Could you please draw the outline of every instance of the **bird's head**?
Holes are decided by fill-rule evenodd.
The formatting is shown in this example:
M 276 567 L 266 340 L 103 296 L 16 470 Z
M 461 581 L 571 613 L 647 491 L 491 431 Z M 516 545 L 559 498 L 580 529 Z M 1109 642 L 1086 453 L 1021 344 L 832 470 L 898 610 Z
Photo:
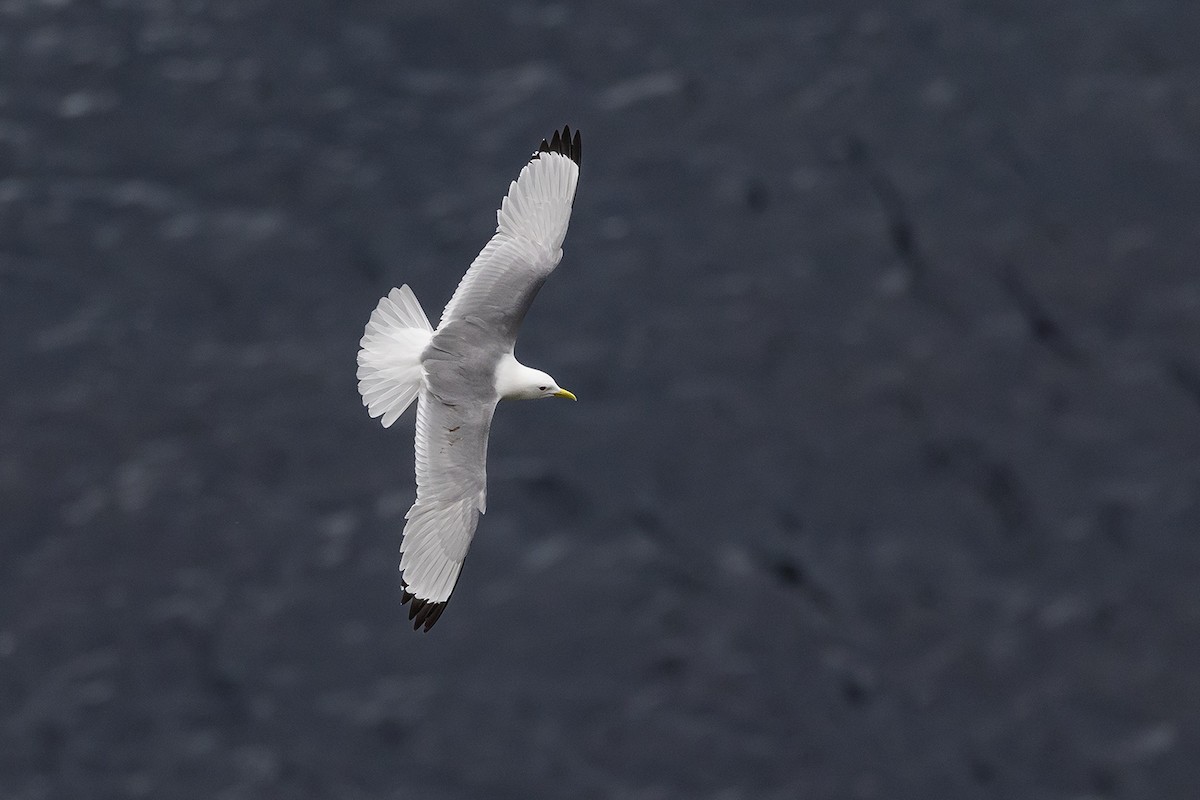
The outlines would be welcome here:
M 520 399 L 537 399 L 551 397 L 558 397 L 576 400 L 575 395 L 569 391 L 561 388 L 549 374 L 539 370 L 530 370 L 529 382 L 525 387 L 525 391 Z
M 547 373 L 521 364 L 511 354 L 497 363 L 496 378 L 496 389 L 501 399 L 516 400 L 538 399 L 548 397 L 560 397 L 576 400 L 574 394 L 558 386 L 554 379 Z
M 553 397 L 560 397 L 575 400 L 575 395 L 567 390 L 561 388 L 549 374 L 539 370 L 526 368 L 519 382 L 514 386 L 509 387 L 509 391 L 503 395 L 505 399 L 518 399 L 523 400 Z

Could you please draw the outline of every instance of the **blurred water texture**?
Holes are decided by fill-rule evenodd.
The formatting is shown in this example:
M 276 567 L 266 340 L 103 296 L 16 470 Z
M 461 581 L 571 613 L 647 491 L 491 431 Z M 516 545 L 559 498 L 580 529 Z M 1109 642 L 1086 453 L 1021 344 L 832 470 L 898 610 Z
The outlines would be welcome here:
M 587 798 L 1192 798 L 1198 720 L 1200 409 L 1200 55 L 1200 6 L 1179 2 L 678 3 L 632 0 L 606 4 L 4 0 L 0 13 L 0 797 Z M 425 637 L 407 630 L 396 575 L 402 517 L 413 497 L 411 422 L 383 431 L 362 411 L 354 380 L 356 343 L 376 298 L 405 281 L 436 311 L 493 229 L 496 204 L 535 144 L 564 121 L 582 130 L 588 151 L 563 264 L 544 288 L 523 329 L 520 355 L 576 391 L 581 403 L 502 406 L 491 436 L 489 509 L 446 617 Z

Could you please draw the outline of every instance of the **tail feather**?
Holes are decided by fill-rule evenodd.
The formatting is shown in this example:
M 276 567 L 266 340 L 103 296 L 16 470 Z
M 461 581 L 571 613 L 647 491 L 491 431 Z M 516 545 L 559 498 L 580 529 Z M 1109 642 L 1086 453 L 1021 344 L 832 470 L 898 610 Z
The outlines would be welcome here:
M 372 418 L 382 417 L 381 424 L 388 428 L 398 419 L 418 395 L 423 379 L 420 357 L 430 341 L 433 329 L 411 289 L 405 285 L 393 289 L 378 304 L 371 316 L 360 343 L 357 374 L 359 391 Z

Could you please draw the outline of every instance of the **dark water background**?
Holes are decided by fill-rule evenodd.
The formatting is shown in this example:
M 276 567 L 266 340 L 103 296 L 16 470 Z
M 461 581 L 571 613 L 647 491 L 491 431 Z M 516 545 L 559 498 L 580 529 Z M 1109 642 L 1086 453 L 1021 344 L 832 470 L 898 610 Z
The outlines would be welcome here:
M 6 0 L 0 4 L 0 798 L 672 798 L 689 799 L 1195 798 L 1200 779 L 1200 4 L 1188 2 L 616 2 L 593 4 L 256 0 Z M 399 533 L 413 493 L 411 417 L 385 432 L 361 408 L 354 380 L 356 343 L 378 296 L 407 281 L 434 316 L 493 229 L 497 201 L 538 141 L 566 121 L 583 130 L 586 158 L 565 258 L 528 317 L 519 352 L 581 399 L 502 406 L 492 434 L 489 509 L 448 612 L 428 636 L 409 631 L 396 587 Z

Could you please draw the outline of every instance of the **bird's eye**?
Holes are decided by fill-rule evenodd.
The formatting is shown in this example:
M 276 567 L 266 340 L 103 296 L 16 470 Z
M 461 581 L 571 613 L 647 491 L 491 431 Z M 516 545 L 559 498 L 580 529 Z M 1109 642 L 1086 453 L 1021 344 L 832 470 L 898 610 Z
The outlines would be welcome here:
M 539 391 L 546 391 L 548 387 L 546 386 L 540 386 L 539 389 Z

